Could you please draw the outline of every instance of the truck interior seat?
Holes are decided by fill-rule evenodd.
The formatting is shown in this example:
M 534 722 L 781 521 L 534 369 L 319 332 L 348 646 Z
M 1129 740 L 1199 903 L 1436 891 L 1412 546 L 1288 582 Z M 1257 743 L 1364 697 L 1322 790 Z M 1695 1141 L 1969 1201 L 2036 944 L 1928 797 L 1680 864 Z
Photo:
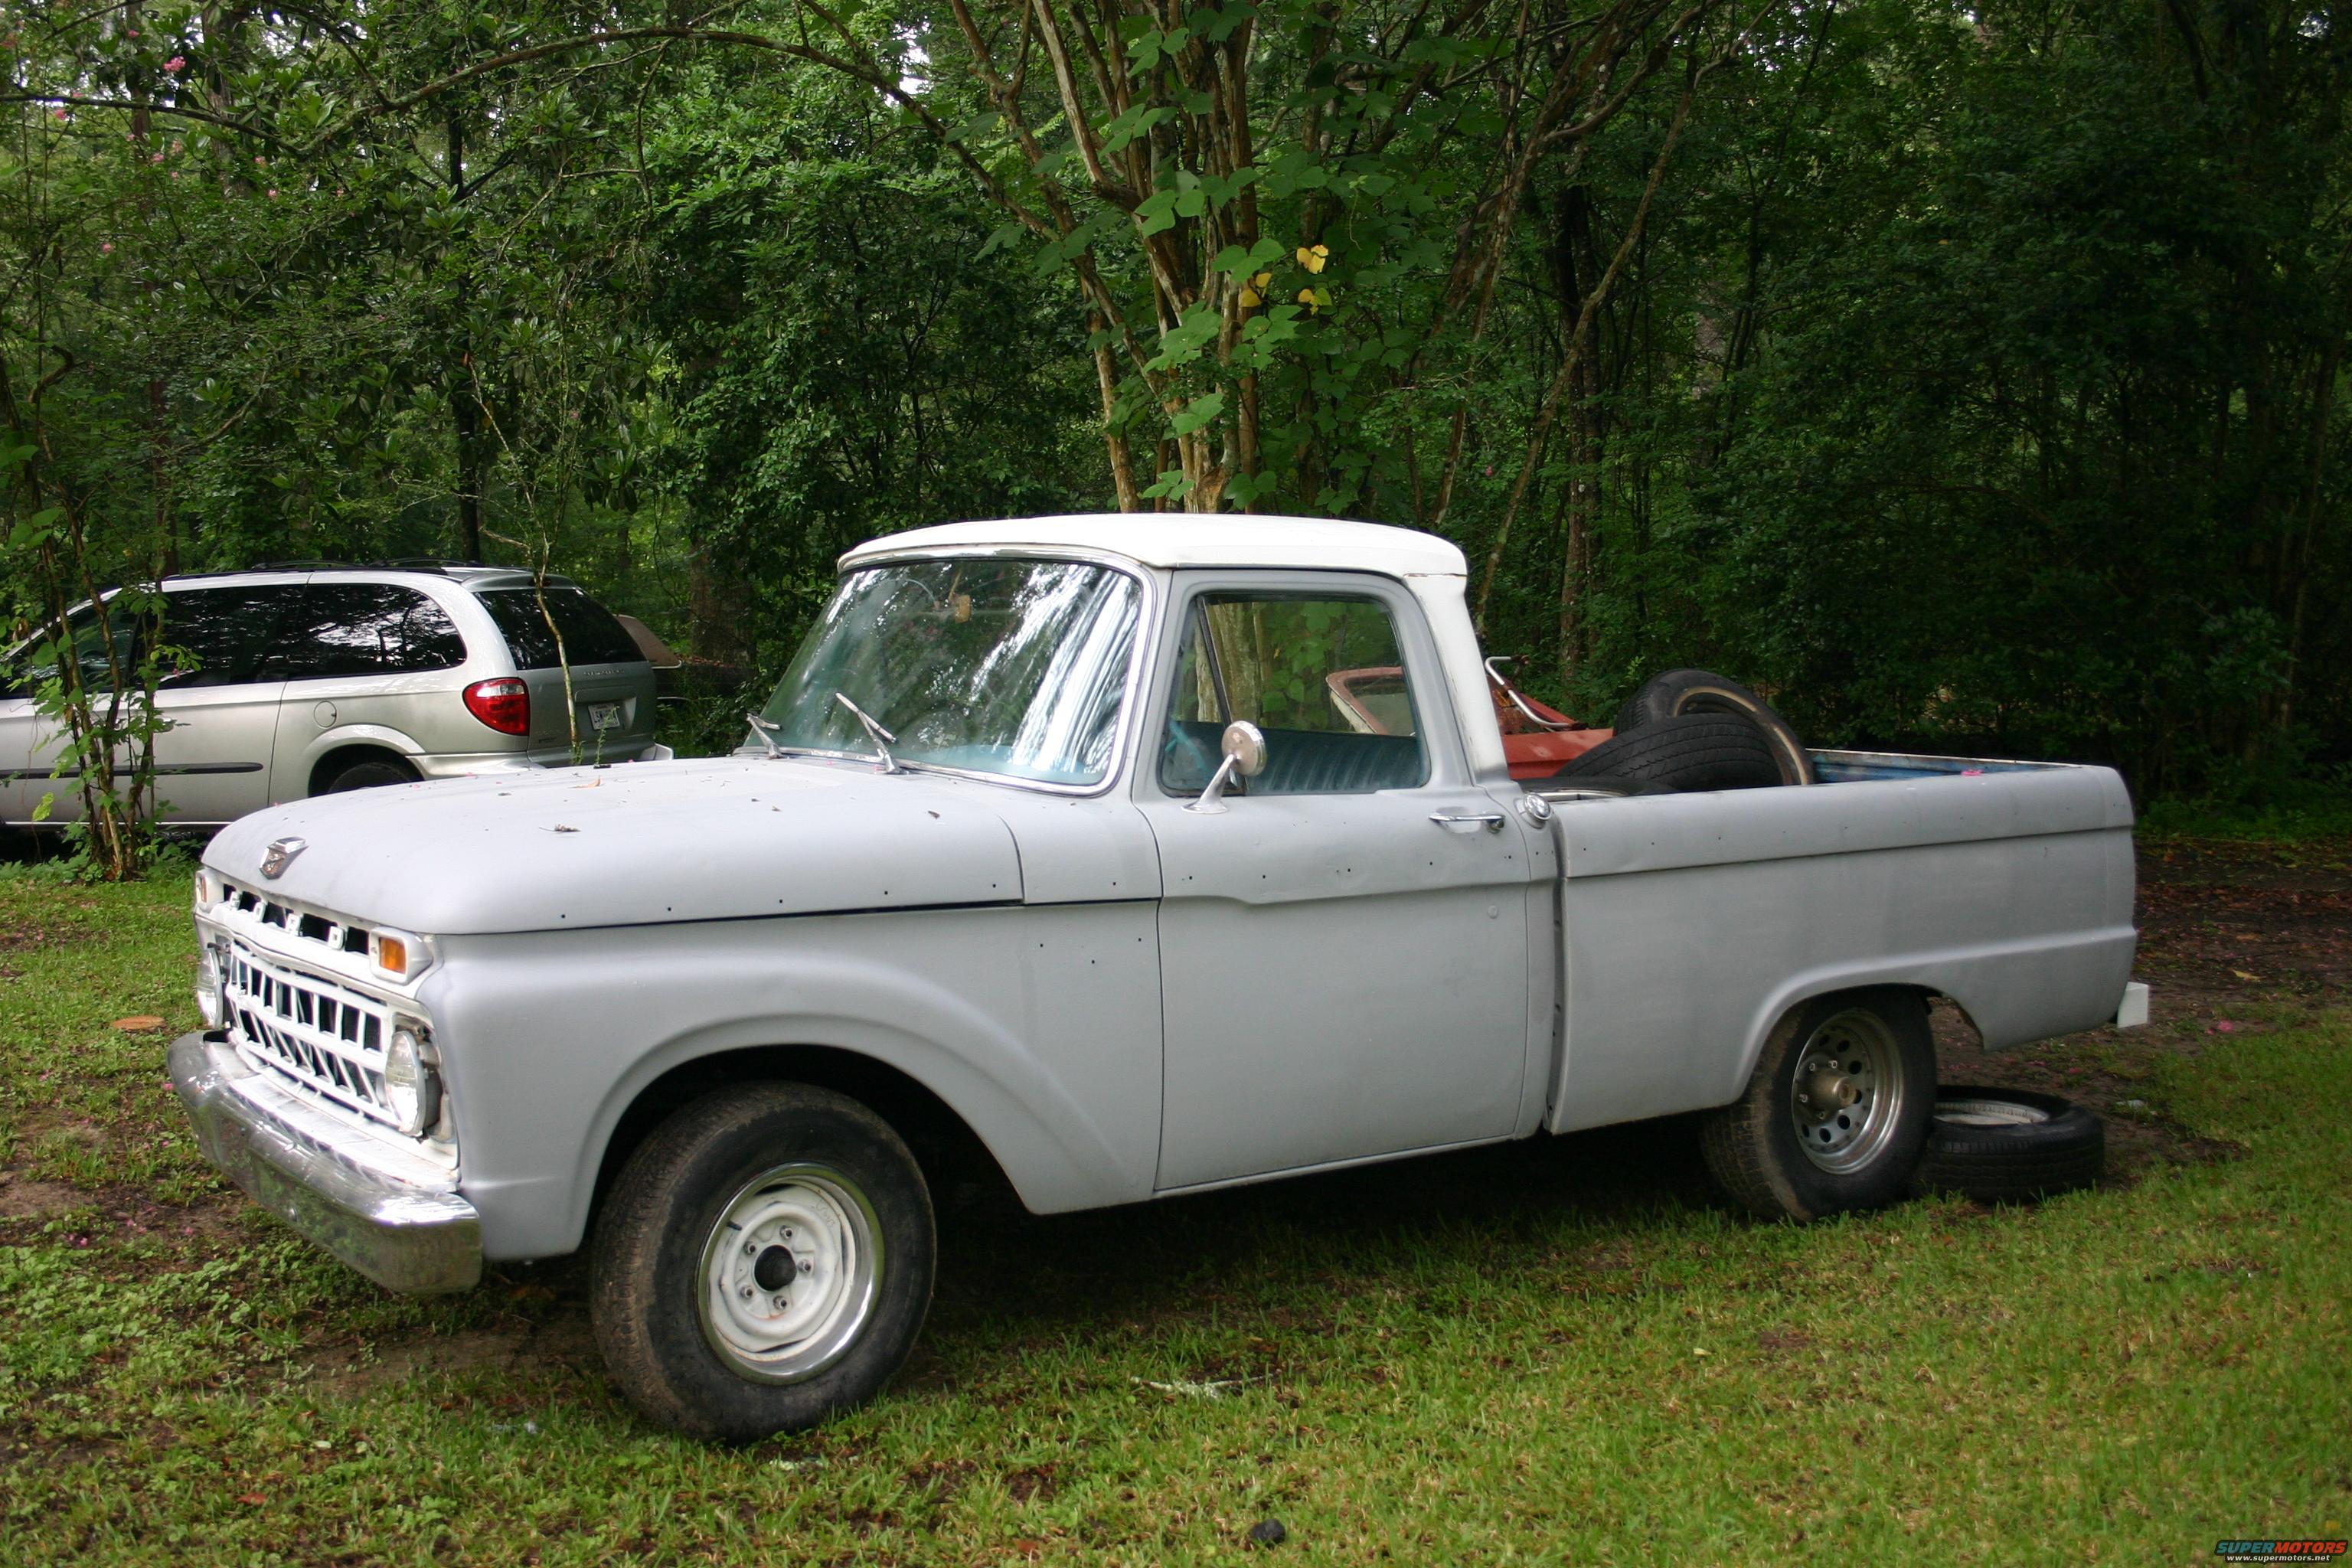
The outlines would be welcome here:
M 1426 779 L 1426 768 L 1416 738 L 1275 728 L 1265 730 L 1268 762 L 1265 772 L 1246 784 L 1246 794 L 1260 795 L 1307 793 L 1362 793 L 1418 786 Z M 1220 759 L 1223 725 L 1202 721 L 1171 721 L 1163 749 L 1162 782 L 1173 791 L 1193 791 L 1203 788 Z

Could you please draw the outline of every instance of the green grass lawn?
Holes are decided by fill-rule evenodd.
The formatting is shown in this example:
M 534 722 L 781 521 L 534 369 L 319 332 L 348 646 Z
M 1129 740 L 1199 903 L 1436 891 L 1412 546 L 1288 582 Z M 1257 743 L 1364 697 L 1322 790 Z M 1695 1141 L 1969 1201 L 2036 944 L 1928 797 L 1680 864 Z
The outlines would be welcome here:
M 577 1266 L 511 1269 L 463 1299 L 402 1300 L 328 1262 L 215 1181 L 194 1152 L 161 1072 L 164 1043 L 194 1022 L 184 879 L 120 889 L 62 889 L 0 879 L 0 1563 L 1153 1563 L 1241 1559 L 1251 1525 L 1278 1517 L 1298 1563 L 2210 1562 L 2216 1538 L 2344 1534 L 2352 1519 L 2351 1014 L 2272 1009 L 2243 1034 L 2133 1047 L 2156 1114 L 2241 1153 L 2023 1210 L 1935 1201 L 1804 1229 L 1748 1224 L 1706 1195 L 1686 1123 L 1622 1130 L 1108 1214 L 1037 1221 L 970 1193 L 944 1208 L 942 1284 L 925 1347 L 885 1400 L 819 1433 L 730 1452 L 653 1431 L 612 1394 L 586 1340 Z M 134 1034 L 111 1021 L 152 1013 L 167 1027 Z

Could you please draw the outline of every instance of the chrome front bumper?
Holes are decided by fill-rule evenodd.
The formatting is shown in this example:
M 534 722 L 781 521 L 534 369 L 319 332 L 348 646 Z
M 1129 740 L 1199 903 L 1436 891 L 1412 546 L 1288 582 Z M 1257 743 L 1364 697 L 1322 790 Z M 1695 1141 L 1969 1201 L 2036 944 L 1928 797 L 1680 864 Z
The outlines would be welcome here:
M 250 1196 L 341 1261 L 391 1289 L 409 1292 L 464 1291 L 478 1282 L 483 1264 L 478 1215 L 452 1187 L 404 1180 L 378 1169 L 276 1114 L 240 1086 L 255 1077 L 218 1034 L 191 1033 L 175 1040 L 169 1053 L 169 1074 L 192 1119 L 205 1156 Z

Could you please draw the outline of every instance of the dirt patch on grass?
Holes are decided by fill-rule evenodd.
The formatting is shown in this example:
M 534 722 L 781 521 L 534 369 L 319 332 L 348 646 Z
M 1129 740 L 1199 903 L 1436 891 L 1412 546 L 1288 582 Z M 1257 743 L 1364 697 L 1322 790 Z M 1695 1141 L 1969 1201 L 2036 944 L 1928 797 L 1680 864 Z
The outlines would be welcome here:
M 583 1302 L 540 1318 L 417 1338 L 329 1345 L 315 1348 L 289 1365 L 289 1371 L 322 1394 L 348 1398 L 424 1377 L 447 1377 L 477 1373 L 541 1372 L 554 1363 L 593 1363 L 596 1353 Z
M 244 1238 L 257 1210 L 242 1194 L 224 1194 L 219 1198 L 182 1205 L 159 1202 L 147 1189 L 130 1184 L 110 1184 L 94 1188 L 36 1179 L 16 1171 L 0 1171 L 0 1244 L 19 1245 L 35 1240 L 53 1221 L 69 1215 L 87 1216 L 74 1245 L 159 1236 L 219 1242 Z
M 47 1221 L 87 1207 L 95 1201 L 90 1195 L 66 1184 L 26 1179 L 12 1173 L 0 1173 L 0 1221 Z
M 0 918 L 0 953 L 58 947 L 92 942 L 106 934 L 102 926 L 74 921 L 47 921 L 36 922 Z M 72 907 L 81 911 L 94 911 L 99 908 L 95 902 L 84 900 Z M 7 972 L 13 977 L 17 972 L 11 970 Z

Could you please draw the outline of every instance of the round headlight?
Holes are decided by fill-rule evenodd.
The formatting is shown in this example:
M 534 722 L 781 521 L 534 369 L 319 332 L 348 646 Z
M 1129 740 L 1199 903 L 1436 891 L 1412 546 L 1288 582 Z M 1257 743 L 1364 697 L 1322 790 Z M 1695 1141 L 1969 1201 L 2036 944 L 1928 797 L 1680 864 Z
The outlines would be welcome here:
M 386 1053 L 384 1080 L 389 1105 L 402 1131 L 414 1135 L 423 1133 L 438 1118 L 440 1089 L 436 1070 L 425 1061 L 424 1043 L 414 1028 L 404 1025 L 395 1028 Z

